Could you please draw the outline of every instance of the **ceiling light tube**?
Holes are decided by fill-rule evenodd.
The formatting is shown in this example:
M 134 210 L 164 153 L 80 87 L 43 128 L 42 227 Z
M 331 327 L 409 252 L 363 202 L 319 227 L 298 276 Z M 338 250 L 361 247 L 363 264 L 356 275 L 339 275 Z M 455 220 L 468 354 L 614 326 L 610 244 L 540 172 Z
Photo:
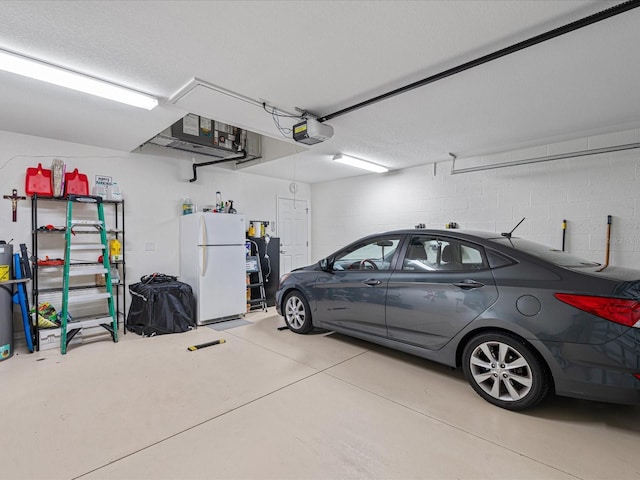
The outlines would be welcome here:
M 158 105 L 158 100 L 152 96 L 68 70 L 5 51 L 0 49 L 0 69 L 12 73 L 71 89 L 137 107 L 150 110 Z
M 342 154 L 338 154 L 333 157 L 333 161 L 355 167 L 370 171 L 377 173 L 382 173 L 389 172 L 387 168 L 367 161 L 346 155 Z

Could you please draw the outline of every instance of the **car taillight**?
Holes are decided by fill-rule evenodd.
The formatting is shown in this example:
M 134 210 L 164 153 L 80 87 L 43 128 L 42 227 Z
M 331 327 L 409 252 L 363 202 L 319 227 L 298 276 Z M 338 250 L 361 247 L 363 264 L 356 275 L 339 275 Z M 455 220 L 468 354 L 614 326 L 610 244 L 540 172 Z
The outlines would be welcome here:
M 607 320 L 631 327 L 640 328 L 640 301 L 605 297 L 579 295 L 560 293 L 555 293 L 554 296 L 561 301 L 579 309 L 598 316 Z

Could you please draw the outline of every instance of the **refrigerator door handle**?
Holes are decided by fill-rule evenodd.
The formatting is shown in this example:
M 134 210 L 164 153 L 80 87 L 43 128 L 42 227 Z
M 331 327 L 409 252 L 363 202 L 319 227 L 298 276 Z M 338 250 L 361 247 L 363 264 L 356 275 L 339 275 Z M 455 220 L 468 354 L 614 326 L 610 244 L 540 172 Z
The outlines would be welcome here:
M 205 246 L 201 246 L 202 252 L 201 259 L 201 277 L 205 277 L 206 275 L 207 261 L 207 247 Z
M 201 244 L 204 245 L 208 245 L 208 241 L 207 228 L 206 222 L 204 216 L 200 216 L 200 224 Z
M 207 234 L 205 218 L 201 217 L 199 222 L 201 223 L 200 227 L 202 238 L 202 243 L 201 250 L 202 248 L 201 261 L 201 277 L 205 277 L 206 273 L 207 263 L 207 249 L 206 245 L 208 245 L 207 240 Z

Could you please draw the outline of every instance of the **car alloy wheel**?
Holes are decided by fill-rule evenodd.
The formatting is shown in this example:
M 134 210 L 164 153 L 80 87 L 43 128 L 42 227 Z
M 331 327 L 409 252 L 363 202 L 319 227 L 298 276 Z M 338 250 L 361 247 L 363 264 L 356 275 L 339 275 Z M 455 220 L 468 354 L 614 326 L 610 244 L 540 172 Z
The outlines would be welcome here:
M 284 317 L 289 329 L 297 333 L 308 333 L 312 328 L 311 315 L 308 304 L 299 292 L 295 291 L 289 294 L 286 298 L 284 306 Z
M 474 338 L 466 347 L 463 354 L 463 368 L 467 379 L 476 392 L 486 400 L 495 405 L 512 410 L 520 410 L 532 407 L 541 401 L 547 394 L 549 390 L 549 382 L 547 373 L 544 365 L 528 346 L 515 337 L 500 333 L 487 333 Z

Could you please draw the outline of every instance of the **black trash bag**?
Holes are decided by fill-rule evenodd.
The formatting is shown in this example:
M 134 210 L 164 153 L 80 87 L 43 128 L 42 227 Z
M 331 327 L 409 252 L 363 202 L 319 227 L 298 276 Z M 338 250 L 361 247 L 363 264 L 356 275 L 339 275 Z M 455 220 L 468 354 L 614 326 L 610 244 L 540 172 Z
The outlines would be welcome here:
M 191 287 L 187 284 L 177 281 L 175 277 L 162 274 L 151 274 L 141 278 L 141 282 L 130 285 L 129 289 L 131 296 L 131 301 L 126 323 L 127 330 L 145 336 L 185 332 L 196 328 L 196 309 L 195 301 Z

